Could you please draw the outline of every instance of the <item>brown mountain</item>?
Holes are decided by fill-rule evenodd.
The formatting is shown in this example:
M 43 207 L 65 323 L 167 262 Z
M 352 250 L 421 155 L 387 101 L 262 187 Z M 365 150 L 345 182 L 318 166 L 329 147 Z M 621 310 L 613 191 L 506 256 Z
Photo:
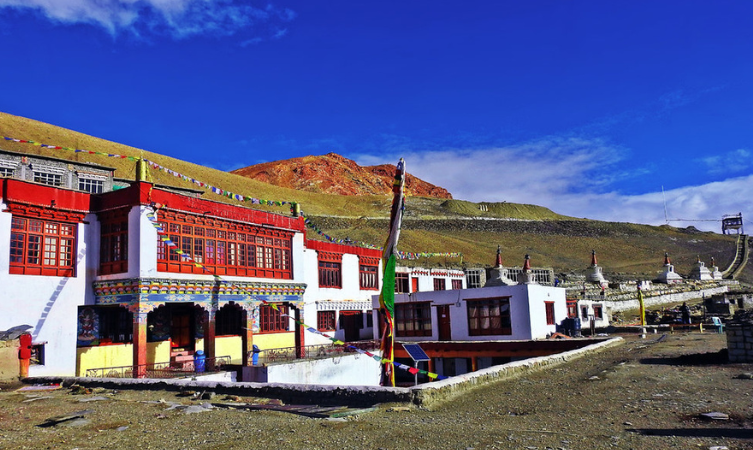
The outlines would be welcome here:
M 265 163 L 234 170 L 231 173 L 277 186 L 312 192 L 352 196 L 361 195 L 376 195 L 390 193 L 395 166 L 389 164 L 363 167 L 351 160 L 334 153 L 330 153 L 322 156 L 309 156 Z M 445 189 L 434 185 L 408 174 L 406 181 L 407 195 L 448 199 L 452 199 L 452 194 Z

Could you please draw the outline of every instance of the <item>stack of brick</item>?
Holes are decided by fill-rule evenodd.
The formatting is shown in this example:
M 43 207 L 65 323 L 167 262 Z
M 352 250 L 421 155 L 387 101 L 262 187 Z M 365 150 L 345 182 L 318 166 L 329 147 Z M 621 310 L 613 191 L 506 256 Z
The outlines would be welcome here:
M 728 353 L 730 362 L 748 363 L 753 361 L 753 311 L 749 310 L 738 310 L 735 314 L 733 319 L 726 324 L 726 329 Z

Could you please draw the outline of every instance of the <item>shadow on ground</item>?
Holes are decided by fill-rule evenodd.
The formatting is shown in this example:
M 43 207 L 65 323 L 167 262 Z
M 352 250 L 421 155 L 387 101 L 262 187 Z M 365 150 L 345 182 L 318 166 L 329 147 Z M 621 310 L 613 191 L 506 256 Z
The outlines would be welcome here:
M 731 438 L 738 439 L 753 439 L 753 430 L 740 428 L 669 428 L 665 429 L 657 428 L 643 428 L 639 429 L 629 429 L 629 431 L 648 436 L 654 436 L 669 437 L 673 436 L 682 437 Z
M 665 365 L 690 366 L 707 365 L 717 365 L 730 363 L 729 361 L 727 349 L 723 349 L 717 352 L 700 353 L 683 355 L 677 357 L 667 358 L 643 358 L 639 360 L 642 364 Z

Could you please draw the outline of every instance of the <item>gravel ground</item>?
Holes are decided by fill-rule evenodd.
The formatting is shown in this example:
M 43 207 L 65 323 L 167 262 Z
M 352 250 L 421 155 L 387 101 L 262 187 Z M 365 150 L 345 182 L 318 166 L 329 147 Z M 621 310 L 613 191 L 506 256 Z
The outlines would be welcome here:
M 463 449 L 706 449 L 724 445 L 729 449 L 753 448 L 753 379 L 746 378 L 753 370 L 752 364 L 728 364 L 720 351 L 726 347 L 725 335 L 696 333 L 650 336 L 645 341 L 626 334 L 626 343 L 536 374 L 484 386 L 462 396 L 429 409 L 408 408 L 403 405 L 380 405 L 376 411 L 341 419 L 315 419 L 282 412 L 200 408 L 200 402 L 165 391 L 105 391 L 75 396 L 69 388 L 45 392 L 17 392 L 17 386 L 5 385 L 0 393 L 0 447 L 16 449 L 96 449 L 101 448 L 188 449 L 262 449 Z M 84 420 L 69 420 L 50 427 L 40 427 L 48 418 L 84 411 Z M 728 420 L 702 420 L 700 413 L 719 412 L 728 415 Z M 192 409 L 172 408 L 176 402 Z M 245 402 L 270 400 L 241 398 Z

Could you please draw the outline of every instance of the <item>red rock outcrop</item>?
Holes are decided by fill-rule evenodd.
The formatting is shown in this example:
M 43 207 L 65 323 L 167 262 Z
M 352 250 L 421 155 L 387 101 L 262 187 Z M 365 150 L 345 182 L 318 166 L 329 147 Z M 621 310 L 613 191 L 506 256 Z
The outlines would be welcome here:
M 388 194 L 391 189 L 395 166 L 390 164 L 363 167 L 351 160 L 333 153 L 321 156 L 309 156 L 265 163 L 234 170 L 232 173 L 274 185 L 305 191 L 342 195 L 373 195 Z M 408 174 L 406 181 L 407 195 L 451 199 L 452 195 L 445 189 L 434 185 Z

